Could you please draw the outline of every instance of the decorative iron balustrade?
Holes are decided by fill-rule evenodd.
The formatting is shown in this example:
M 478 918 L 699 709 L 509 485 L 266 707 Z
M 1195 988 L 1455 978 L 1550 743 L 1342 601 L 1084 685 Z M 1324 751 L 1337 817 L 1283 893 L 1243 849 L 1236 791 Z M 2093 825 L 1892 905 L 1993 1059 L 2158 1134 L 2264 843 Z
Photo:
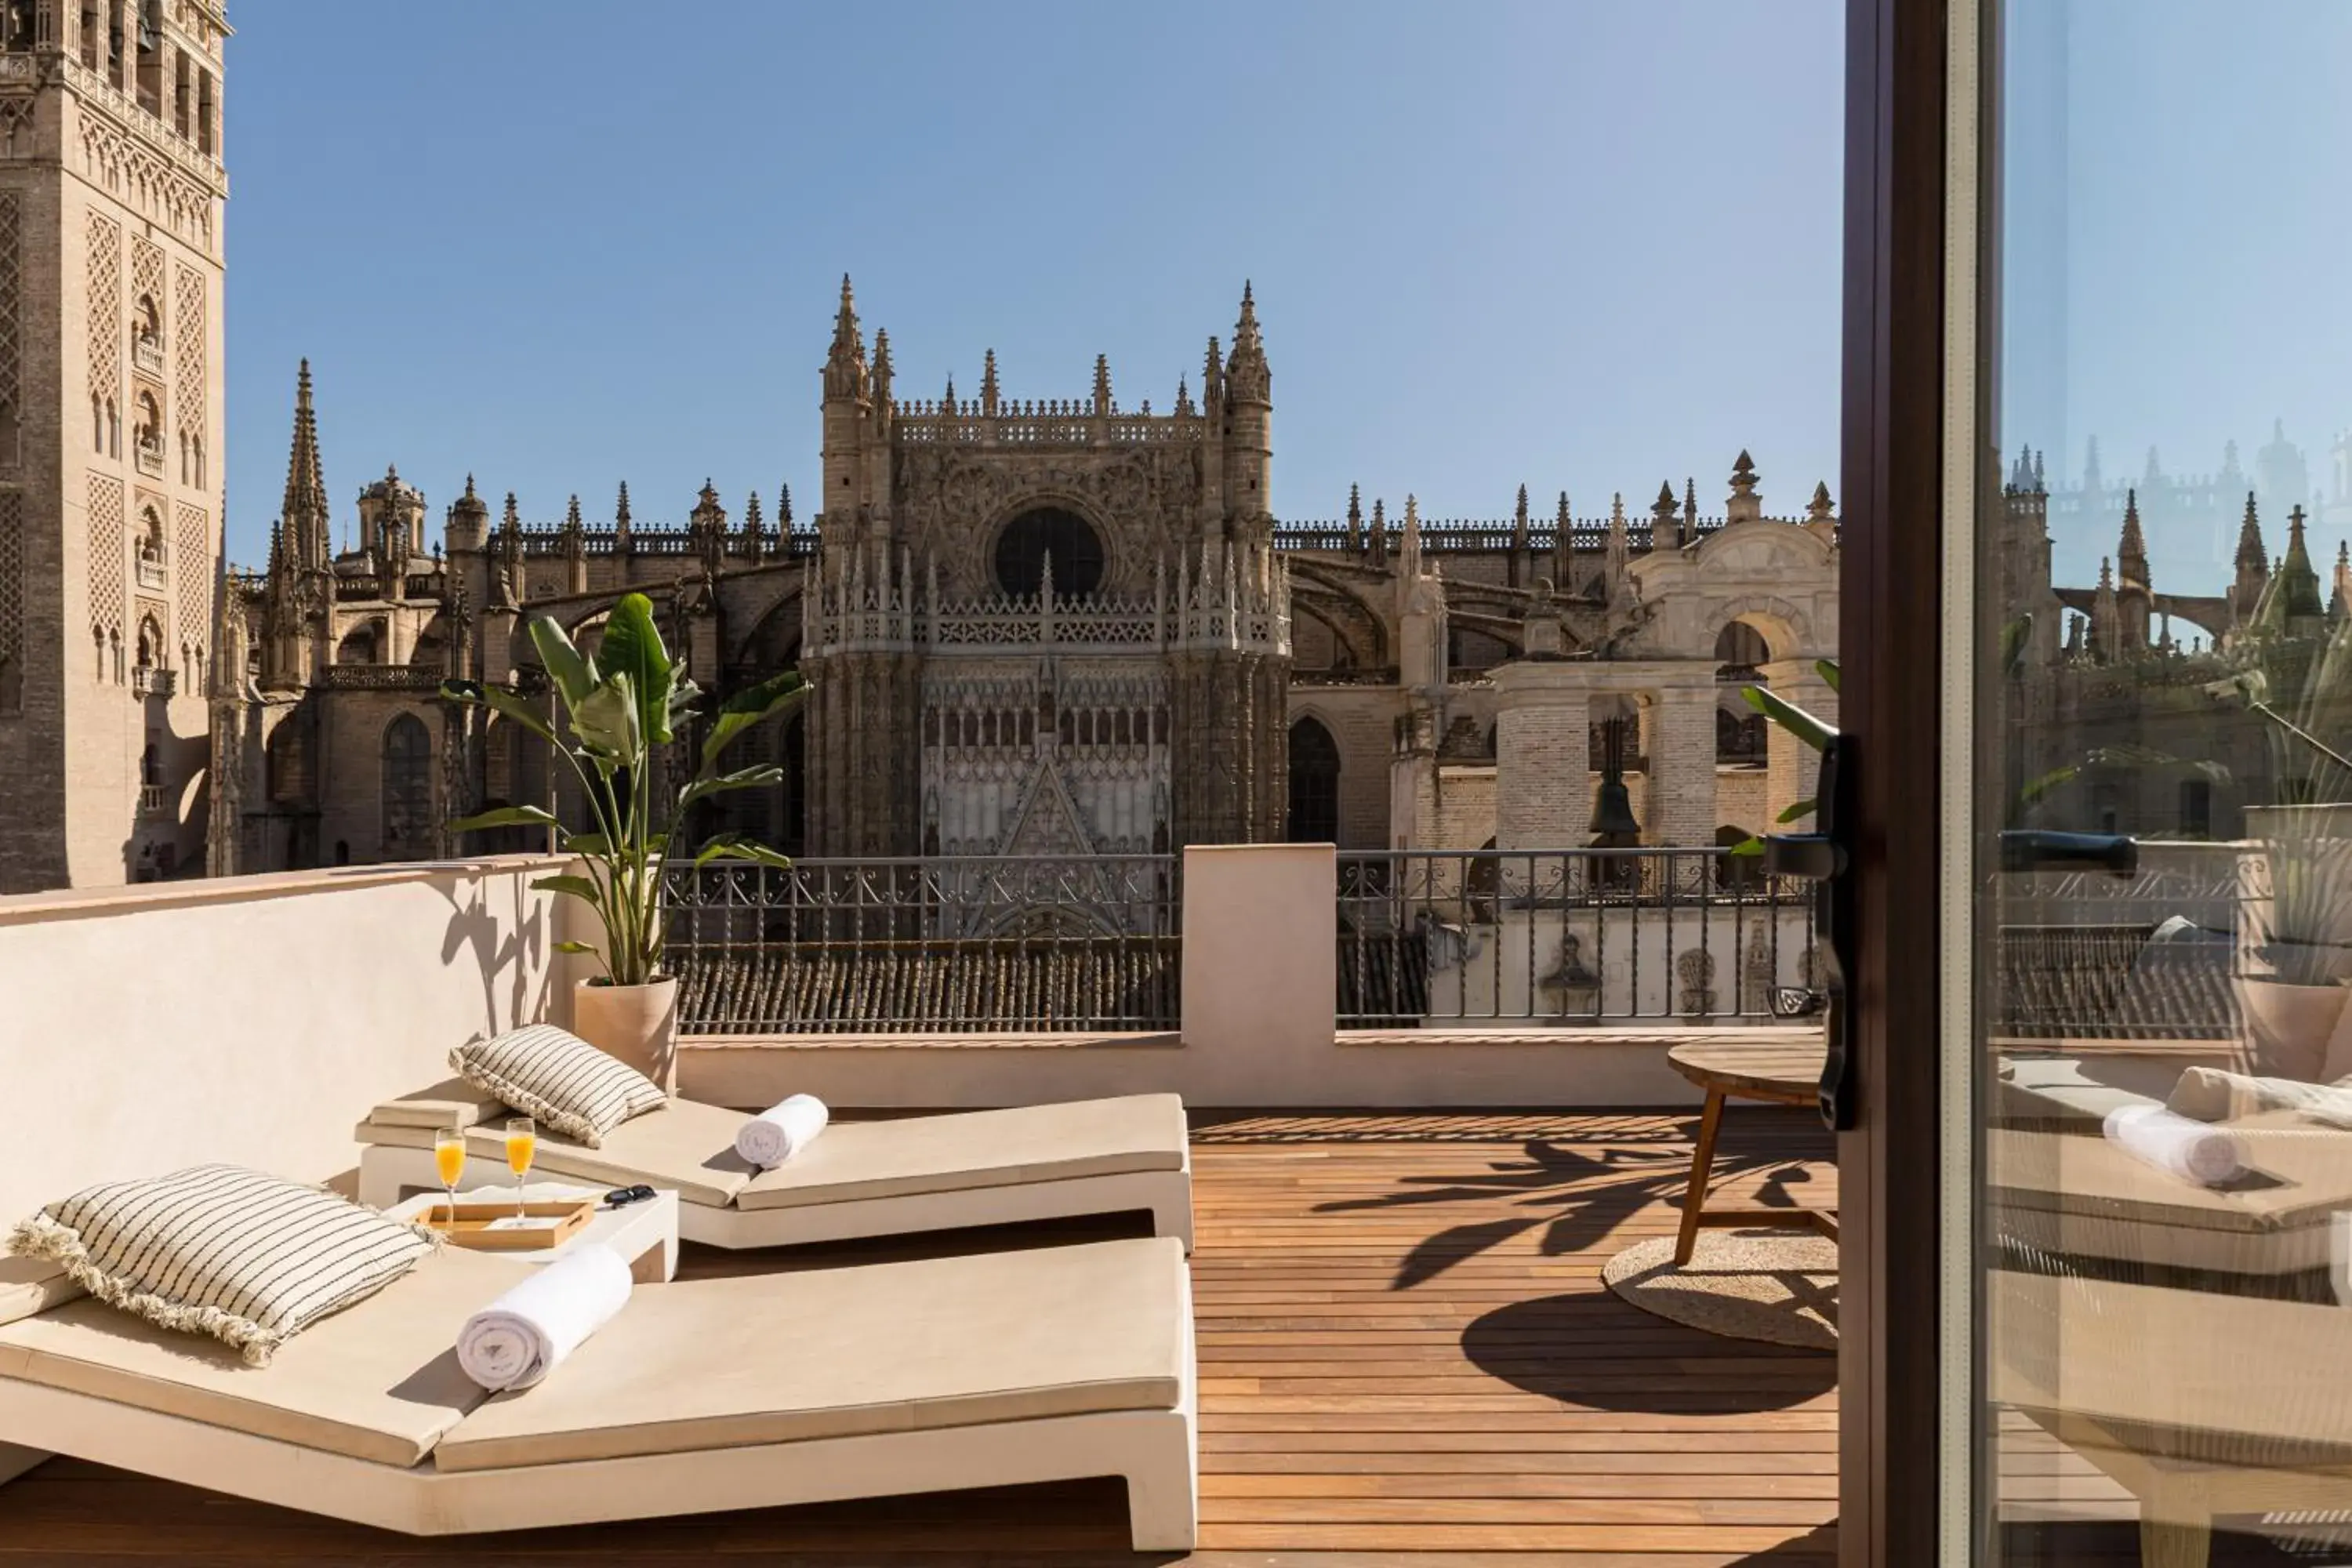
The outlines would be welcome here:
M 688 1034 L 1152 1031 L 1177 1028 L 1181 963 L 1180 861 L 1174 856 L 993 857 L 802 860 L 788 869 L 737 864 L 671 870 L 670 967 L 680 975 L 680 1027 Z
M 1337 1016 L 1340 1027 L 1412 1027 L 1445 1021 L 1569 1026 L 1637 1017 L 1770 1022 L 1774 989 L 1812 984 L 1817 970 L 1811 885 L 1766 874 L 1759 860 L 1722 848 L 1343 852 L 1338 867 L 1339 934 Z
M 368 690 L 437 691 L 446 676 L 440 668 L 422 666 L 402 666 L 362 664 L 338 664 L 327 666 L 320 672 L 321 683 L 327 689 Z

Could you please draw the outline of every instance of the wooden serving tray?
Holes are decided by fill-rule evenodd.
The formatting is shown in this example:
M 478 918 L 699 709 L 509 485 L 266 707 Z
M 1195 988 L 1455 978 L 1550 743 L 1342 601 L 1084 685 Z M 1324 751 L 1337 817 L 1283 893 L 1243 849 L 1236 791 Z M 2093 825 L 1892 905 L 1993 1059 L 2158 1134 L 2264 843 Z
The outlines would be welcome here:
M 520 1212 L 528 1218 L 556 1221 L 523 1228 L 494 1228 L 495 1221 L 513 1219 L 519 1211 L 512 1202 L 459 1203 L 453 1207 L 445 1200 L 434 1202 L 415 1222 L 444 1236 L 450 1244 L 478 1250 L 520 1250 L 551 1249 L 562 1244 L 589 1223 L 599 1205 L 595 1199 L 525 1202 Z

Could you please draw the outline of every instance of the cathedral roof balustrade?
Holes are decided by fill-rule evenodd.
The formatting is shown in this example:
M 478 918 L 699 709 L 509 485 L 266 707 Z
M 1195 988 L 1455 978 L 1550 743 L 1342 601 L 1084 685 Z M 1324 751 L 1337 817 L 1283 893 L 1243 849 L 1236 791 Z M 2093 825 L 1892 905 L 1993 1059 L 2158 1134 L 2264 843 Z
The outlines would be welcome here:
M 436 692 L 446 673 L 438 668 L 360 664 L 334 664 L 320 670 L 320 684 L 330 690 L 374 690 Z
M 960 400 L 950 408 L 940 400 L 903 400 L 893 405 L 893 432 L 899 442 L 927 444 L 992 444 L 1029 447 L 1199 443 L 1206 437 L 1206 421 L 1196 414 L 1154 415 L 1115 411 L 1106 416 L 1096 414 L 1090 405 L 1077 400 L 1008 401 L 991 416 L 978 401 Z
M 700 552 L 693 534 L 684 530 L 633 527 L 628 536 L 627 553 L 653 556 L 687 556 Z M 808 559 L 817 553 L 817 534 L 813 531 L 795 530 L 781 533 L 771 528 L 760 532 L 760 559 Z M 519 531 L 523 556 L 533 559 L 561 558 L 570 553 L 572 535 L 560 525 L 527 525 Z M 604 528 L 583 530 L 578 536 L 583 554 L 592 557 L 623 554 L 618 531 Z M 734 528 L 725 535 L 724 555 L 749 557 L 747 531 Z M 499 544 L 495 534 L 489 546 L 494 552 Z

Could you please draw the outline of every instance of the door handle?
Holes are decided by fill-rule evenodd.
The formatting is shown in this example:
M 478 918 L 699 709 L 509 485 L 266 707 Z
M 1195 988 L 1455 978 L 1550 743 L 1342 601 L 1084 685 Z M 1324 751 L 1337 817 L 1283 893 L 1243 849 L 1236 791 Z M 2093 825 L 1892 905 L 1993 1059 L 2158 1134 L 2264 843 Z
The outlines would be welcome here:
M 1826 1056 L 1818 1090 L 1818 1106 L 1824 1123 L 1832 1131 L 1848 1131 L 1853 1123 L 1856 1097 L 1854 1059 L 1849 1045 L 1845 977 L 1854 963 L 1851 946 L 1855 930 L 1850 836 L 1855 816 L 1855 757 L 1853 737 L 1841 732 L 1829 738 L 1819 765 L 1815 814 L 1817 831 L 1811 834 L 1766 836 L 1763 858 L 1768 870 L 1811 881 Z

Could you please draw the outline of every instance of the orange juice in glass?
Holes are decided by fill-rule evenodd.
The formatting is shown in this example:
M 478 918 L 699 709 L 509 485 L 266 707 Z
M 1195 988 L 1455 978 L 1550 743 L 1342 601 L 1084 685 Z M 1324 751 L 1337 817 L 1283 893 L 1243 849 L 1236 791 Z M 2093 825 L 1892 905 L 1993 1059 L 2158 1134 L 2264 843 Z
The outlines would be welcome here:
M 531 1166 L 535 1153 L 536 1139 L 535 1125 L 530 1117 L 512 1118 L 506 1123 L 504 1146 L 508 1163 L 516 1179 L 517 1218 L 522 1217 L 525 1211 L 523 1193 L 524 1180 Z
M 450 1127 L 438 1130 L 435 1135 L 434 1151 L 436 1172 L 444 1186 L 448 1205 L 448 1222 L 454 1229 L 456 1222 L 456 1188 L 463 1174 L 467 1155 L 463 1129 Z

